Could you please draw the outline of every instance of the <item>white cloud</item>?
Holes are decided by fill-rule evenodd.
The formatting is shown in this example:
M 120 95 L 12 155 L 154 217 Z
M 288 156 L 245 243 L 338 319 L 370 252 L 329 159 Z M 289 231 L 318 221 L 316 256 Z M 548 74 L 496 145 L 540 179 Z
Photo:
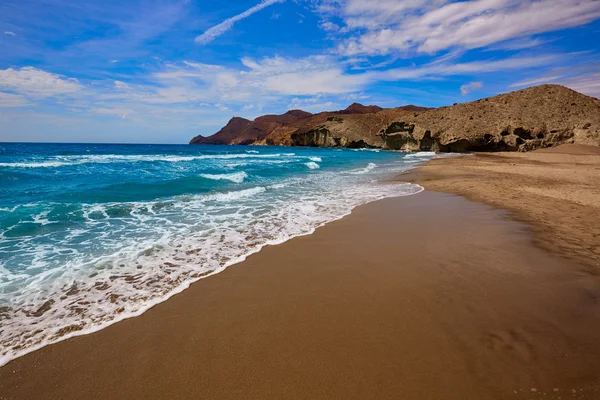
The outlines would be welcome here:
M 212 41 L 216 38 L 232 28 L 235 23 L 250 16 L 255 13 L 265 8 L 281 1 L 282 0 L 263 0 L 262 2 L 247 10 L 233 17 L 227 19 L 221 23 L 210 28 L 200 35 L 195 38 L 195 43 L 200 44 L 206 44 Z
M 541 84 L 555 81 L 560 78 L 562 77 L 560 76 L 546 76 L 548 77 L 543 77 L 539 78 L 524 80 L 511 84 L 509 87 L 513 88 L 518 87 L 525 87 L 537 85 Z
M 114 83 L 115 88 L 120 89 L 128 89 L 129 87 L 130 86 L 126 83 L 121 81 L 116 80 Z
M 356 76 L 344 74 L 341 70 L 327 70 L 323 71 L 301 72 L 282 74 L 266 78 L 266 88 L 275 92 L 287 95 L 309 95 L 321 93 L 335 93 L 335 94 L 352 92 L 358 90 L 364 86 L 365 82 L 365 75 L 356 75 Z
M 475 90 L 479 89 L 483 87 L 483 83 L 479 81 L 474 81 L 476 82 L 471 82 L 467 84 L 461 85 L 460 90 L 462 95 L 465 96 L 474 90 Z
M 9 93 L 0 92 L 0 108 L 5 107 L 21 107 L 29 104 L 23 96 Z
M 339 30 L 340 28 L 338 25 L 329 21 L 325 21 L 320 24 L 320 27 L 324 30 L 328 32 L 334 32 Z
M 363 87 L 367 83 L 365 74 L 347 74 L 336 60 L 327 56 L 312 56 L 301 59 L 291 59 L 279 57 L 267 58 L 258 61 L 248 58 L 243 58 L 242 63 L 251 70 L 248 75 L 255 83 L 268 91 L 285 95 L 312 95 L 320 93 L 344 93 L 353 92 Z
M 553 62 L 560 57 L 556 55 L 542 55 L 535 57 L 515 57 L 499 60 L 490 60 L 476 61 L 464 63 L 449 63 L 447 59 L 442 58 L 441 62 L 436 61 L 422 66 L 410 68 L 398 68 L 376 73 L 373 73 L 377 78 L 385 80 L 412 80 L 438 78 L 448 76 L 455 76 L 515 70 L 524 69 L 547 65 Z
M 564 85 L 574 90 L 585 94 L 589 96 L 593 96 L 600 99 L 600 72 L 593 72 L 569 78 L 559 80 L 557 83 Z
M 250 104 L 248 105 L 243 106 L 242 110 L 245 111 L 249 111 L 255 108 L 254 104 Z
M 16 37 L 17 36 L 14 32 L 10 31 L 5 31 L 4 34 L 7 35 Z
M 19 69 L 9 68 L 5 70 L 0 70 L 0 88 L 5 89 L 36 98 L 40 98 L 73 93 L 83 89 L 78 80 L 74 78 L 68 78 L 32 67 L 23 67 Z
M 223 104 L 219 103 L 215 103 L 217 104 L 214 104 L 215 108 L 216 108 L 221 111 L 231 111 L 231 109 Z
M 360 0 L 347 0 L 337 9 L 349 30 L 358 30 L 358 35 L 342 43 L 338 49 L 342 54 L 349 55 L 365 54 L 372 55 L 388 54 L 395 51 L 408 52 L 431 53 L 454 48 L 473 49 L 532 35 L 586 24 L 600 17 L 600 1 L 596 0 L 480 0 L 449 2 L 442 0 L 375 0 L 367 2 Z M 521 46 L 530 47 L 537 44 L 522 42 Z
M 500 43 L 489 48 L 489 50 L 518 50 L 531 48 L 540 46 L 550 42 L 554 40 L 544 40 L 537 38 L 519 38 L 521 39 L 510 40 Z

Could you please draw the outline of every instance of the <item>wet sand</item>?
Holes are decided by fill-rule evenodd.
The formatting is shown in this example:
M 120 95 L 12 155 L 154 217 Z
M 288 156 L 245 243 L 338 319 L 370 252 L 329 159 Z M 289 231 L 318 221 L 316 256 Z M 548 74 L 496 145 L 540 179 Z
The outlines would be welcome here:
M 426 192 L 410 197 L 387 199 L 356 208 L 351 215 L 317 230 L 313 235 L 296 238 L 284 244 L 267 248 L 219 274 L 200 281 L 189 289 L 136 318 L 126 320 L 94 334 L 66 340 L 20 358 L 0 369 L 0 399 L 455 399 L 600 399 L 600 285 L 596 277 L 582 271 L 579 265 L 535 247 L 528 225 L 508 219 L 506 212 L 450 194 Z

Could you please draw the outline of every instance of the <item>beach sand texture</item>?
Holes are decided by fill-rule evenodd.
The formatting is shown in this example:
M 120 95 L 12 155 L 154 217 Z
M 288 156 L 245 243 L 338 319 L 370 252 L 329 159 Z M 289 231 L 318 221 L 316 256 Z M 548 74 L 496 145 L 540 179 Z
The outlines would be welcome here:
M 452 190 L 508 209 L 521 219 L 532 222 L 534 237 L 529 225 L 509 219 L 507 212 L 453 195 L 427 191 L 413 196 L 383 200 L 356 208 L 351 215 L 318 229 L 314 234 L 266 248 L 220 274 L 205 279 L 139 317 L 123 321 L 94 334 L 73 338 L 47 347 L 13 361 L 0 369 L 0 399 L 451 399 L 600 399 L 600 283 L 593 273 L 596 257 L 586 262 L 586 250 L 598 233 L 598 203 L 592 204 L 598 193 L 598 156 L 549 153 L 465 157 L 436 160 L 410 177 L 435 190 Z M 496 195 L 476 188 L 478 180 Z M 554 235 L 571 233 L 568 241 Z M 566 187 L 555 183 L 561 176 Z M 536 204 L 540 211 L 527 212 Z M 557 214 L 562 220 L 549 222 Z

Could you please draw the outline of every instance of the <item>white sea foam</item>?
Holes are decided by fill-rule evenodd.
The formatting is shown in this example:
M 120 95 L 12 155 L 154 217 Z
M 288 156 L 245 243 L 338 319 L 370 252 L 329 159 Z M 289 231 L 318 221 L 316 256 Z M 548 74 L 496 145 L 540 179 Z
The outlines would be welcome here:
M 219 180 L 228 180 L 235 183 L 241 183 L 245 180 L 244 179 L 248 177 L 247 173 L 243 171 L 238 172 L 229 174 L 200 174 L 200 176 L 206 179 Z
M 375 168 L 376 168 L 376 164 L 372 163 L 368 163 L 368 164 L 365 168 L 359 169 L 354 170 L 349 173 L 356 174 L 365 174 L 371 171 Z
M 247 150 L 246 153 L 253 154 L 259 154 L 259 151 L 255 150 Z
M 310 169 L 318 169 L 321 167 L 315 162 L 311 161 L 304 164 Z
M 56 156 L 53 160 L 43 161 L 18 162 L 10 163 L 0 163 L 0 167 L 17 168 L 52 168 L 94 163 L 98 164 L 109 163 L 153 162 L 168 162 L 172 163 L 183 162 L 187 162 L 199 160 L 219 160 L 242 159 L 276 159 L 296 156 L 295 153 L 286 153 L 260 154 L 256 153 L 212 154 L 191 156 L 157 155 L 94 155 L 78 156 Z
M 436 152 L 417 152 L 413 153 L 409 153 L 404 156 L 404 159 L 411 160 L 409 159 L 413 159 L 432 158 L 436 156 Z
M 51 161 L 49 162 L 44 162 L 12 163 L 0 163 L 0 167 L 19 168 L 52 168 L 70 165 L 73 165 L 74 163 L 55 161 Z
M 308 158 L 308 159 L 314 162 L 322 162 L 322 158 L 317 156 L 311 156 L 309 157 Z
M 201 200 L 207 201 L 211 201 L 226 202 L 244 198 L 250 197 L 255 195 L 266 191 L 266 188 L 261 186 L 257 187 L 237 191 L 233 191 L 224 193 L 211 194 L 203 196 Z

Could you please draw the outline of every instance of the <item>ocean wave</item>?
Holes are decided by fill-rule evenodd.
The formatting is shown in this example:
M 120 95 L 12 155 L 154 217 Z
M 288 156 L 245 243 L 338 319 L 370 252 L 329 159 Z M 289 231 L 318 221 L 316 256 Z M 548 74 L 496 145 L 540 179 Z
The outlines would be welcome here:
M 311 161 L 304 164 L 310 169 L 318 169 L 321 167 L 315 162 Z
M 200 174 L 200 176 L 206 179 L 217 180 L 228 180 L 235 183 L 241 183 L 245 180 L 244 179 L 248 177 L 247 173 L 243 171 L 238 172 L 229 174 Z
M 308 158 L 308 159 L 314 162 L 322 162 L 322 158 L 317 156 L 311 156 L 309 157 Z
M 202 200 L 208 201 L 212 201 L 227 202 L 249 197 L 253 196 L 260 193 L 265 192 L 267 189 L 264 187 L 261 186 L 237 191 L 233 191 L 224 193 L 218 193 L 202 196 Z
M 435 157 L 437 153 L 433 152 L 416 152 L 414 153 L 407 153 L 404 157 L 404 159 L 415 159 L 428 158 Z
M 0 163 L 0 167 L 17 168 L 52 168 L 71 165 L 76 164 L 74 163 L 55 161 L 50 161 L 48 162 L 44 162 L 12 163 Z
M 369 164 L 365 167 L 361 169 L 357 169 L 349 172 L 352 174 L 356 174 L 355 175 L 368 173 L 368 172 L 373 170 L 377 165 L 373 163 L 367 163 Z
M 258 154 L 254 153 L 249 154 L 245 153 L 236 153 L 234 154 L 220 154 L 189 156 L 177 156 L 171 155 L 165 156 L 143 155 L 104 155 L 74 156 L 58 156 L 46 161 L 38 161 L 7 163 L 0 163 L 0 167 L 17 168 L 52 168 L 77 165 L 86 164 L 118 163 L 141 162 L 168 162 L 172 163 L 196 161 L 197 160 L 218 160 L 241 159 L 272 159 L 290 157 L 295 156 L 295 153 Z

